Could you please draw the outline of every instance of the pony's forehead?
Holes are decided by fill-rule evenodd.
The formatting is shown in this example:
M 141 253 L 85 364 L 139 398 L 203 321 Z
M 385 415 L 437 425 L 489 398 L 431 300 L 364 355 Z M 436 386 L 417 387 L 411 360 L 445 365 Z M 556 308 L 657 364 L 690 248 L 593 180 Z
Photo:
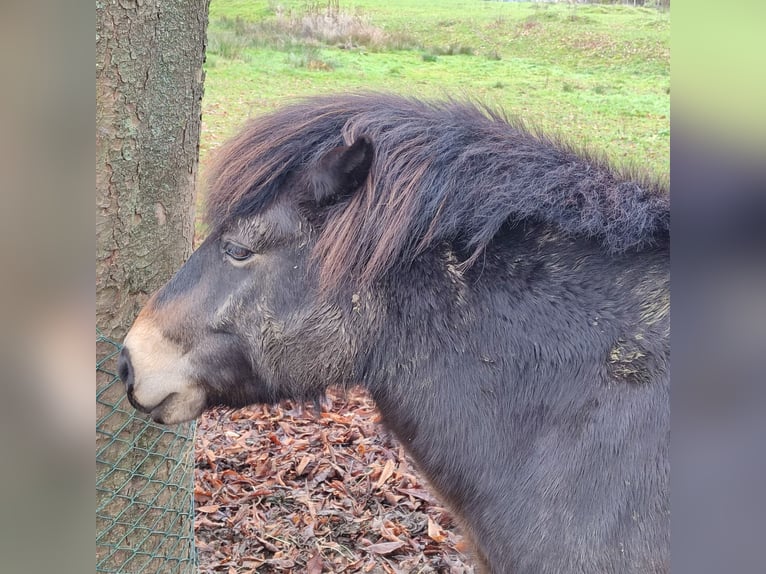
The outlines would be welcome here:
M 264 188 L 252 188 L 241 194 L 232 194 L 229 198 L 212 188 L 208 201 L 206 219 L 211 228 L 230 228 L 237 225 L 249 225 L 253 222 L 268 219 L 278 220 L 286 223 L 297 216 L 297 211 L 289 206 L 287 197 L 292 186 L 288 185 L 276 185 L 272 184 Z
M 223 233 L 254 239 L 271 235 L 285 236 L 294 235 L 302 229 L 302 219 L 297 209 L 294 205 L 282 198 L 282 199 L 262 209 L 249 214 L 245 213 L 237 213 L 231 216 L 221 223 L 220 227 Z

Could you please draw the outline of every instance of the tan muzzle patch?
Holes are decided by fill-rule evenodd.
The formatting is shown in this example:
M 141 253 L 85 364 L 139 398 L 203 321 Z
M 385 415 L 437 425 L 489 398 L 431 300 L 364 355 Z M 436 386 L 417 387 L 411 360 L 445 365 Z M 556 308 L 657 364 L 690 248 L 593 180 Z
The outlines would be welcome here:
M 188 357 L 179 346 L 165 337 L 150 316 L 139 316 L 124 340 L 124 345 L 128 350 L 133 371 L 133 383 L 132 396 L 134 401 L 156 421 L 166 424 L 172 424 L 196 418 L 204 408 L 206 400 L 204 389 L 193 380 Z

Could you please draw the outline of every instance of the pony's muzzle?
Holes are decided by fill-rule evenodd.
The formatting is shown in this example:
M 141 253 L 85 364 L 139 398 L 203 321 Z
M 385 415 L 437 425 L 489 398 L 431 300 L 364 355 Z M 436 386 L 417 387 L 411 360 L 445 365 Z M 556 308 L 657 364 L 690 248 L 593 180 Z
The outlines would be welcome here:
M 175 343 L 167 338 L 152 318 L 140 315 L 126 336 L 118 360 L 118 375 L 125 385 L 127 398 L 131 405 L 140 412 L 150 414 L 154 421 L 164 424 L 173 424 L 190 420 L 200 415 L 207 403 L 206 392 L 193 378 L 194 371 L 190 363 L 190 354 L 186 353 Z

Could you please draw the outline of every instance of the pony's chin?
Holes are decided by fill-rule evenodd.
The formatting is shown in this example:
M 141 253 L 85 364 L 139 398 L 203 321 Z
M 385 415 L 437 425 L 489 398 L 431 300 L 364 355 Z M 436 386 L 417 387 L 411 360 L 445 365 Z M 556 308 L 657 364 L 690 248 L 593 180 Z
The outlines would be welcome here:
M 149 414 L 153 421 L 160 424 L 168 425 L 181 423 L 193 420 L 200 416 L 205 409 L 207 401 L 205 392 L 199 388 L 192 388 L 182 393 L 178 392 L 169 395 L 158 405 L 152 409 Z

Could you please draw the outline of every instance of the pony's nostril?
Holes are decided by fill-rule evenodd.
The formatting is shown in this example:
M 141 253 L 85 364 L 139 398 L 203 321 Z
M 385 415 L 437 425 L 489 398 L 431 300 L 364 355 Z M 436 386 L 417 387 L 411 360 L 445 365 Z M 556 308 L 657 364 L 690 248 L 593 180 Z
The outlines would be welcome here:
M 128 350 L 124 346 L 120 353 L 118 361 L 118 374 L 120 378 L 124 383 L 129 392 L 133 386 L 133 371 Z

